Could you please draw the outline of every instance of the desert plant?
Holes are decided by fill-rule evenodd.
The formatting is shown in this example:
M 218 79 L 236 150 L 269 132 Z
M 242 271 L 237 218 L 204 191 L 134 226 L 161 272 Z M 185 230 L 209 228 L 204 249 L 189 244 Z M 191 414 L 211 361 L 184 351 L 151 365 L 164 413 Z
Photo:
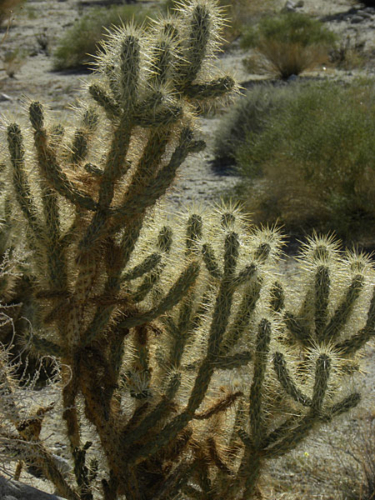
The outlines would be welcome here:
M 359 39 L 359 34 L 358 32 L 354 38 L 349 35 L 344 39 L 335 44 L 335 45 L 330 52 L 330 62 L 334 64 L 338 69 L 351 70 L 355 68 L 363 68 L 366 63 L 366 56 L 364 51 L 365 43 Z
M 225 0 L 219 0 L 219 4 L 223 9 L 227 21 L 223 31 L 223 48 L 224 50 L 230 47 L 232 42 L 245 32 L 249 24 L 254 22 L 258 18 L 263 15 L 268 15 L 274 10 L 275 2 L 274 0 L 254 0 L 250 1 L 246 0 L 233 0 L 229 2 Z M 162 5 L 165 11 L 172 11 L 176 6 L 178 9 L 179 0 L 165 0 Z
M 249 29 L 242 38 L 241 45 L 243 49 L 254 48 L 261 59 L 259 64 L 263 63 L 264 69 L 278 74 L 282 79 L 286 79 L 293 75 L 298 75 L 306 70 L 328 61 L 328 49 L 332 47 L 337 38 L 335 34 L 327 29 L 321 22 L 301 13 L 288 12 L 272 17 L 266 17 L 260 20 L 258 25 Z
M 53 55 L 55 69 L 59 70 L 78 67 L 91 63 L 95 60 L 95 55 L 101 42 L 105 39 L 109 28 L 119 27 L 125 22 L 132 20 L 139 25 L 143 23 L 149 24 L 149 18 L 155 17 L 155 13 L 148 9 L 143 9 L 134 5 L 123 5 L 119 6 L 102 7 L 90 9 L 90 13 L 86 14 L 76 21 L 72 27 L 62 36 L 58 43 Z
M 314 228 L 320 231 L 335 231 L 348 242 L 358 241 L 371 246 L 371 227 L 375 219 L 373 202 L 375 169 L 374 158 L 374 146 L 371 131 L 375 125 L 375 104 L 372 93 L 373 83 L 358 80 L 349 86 L 333 82 L 311 83 L 297 86 L 293 84 L 282 92 L 289 92 L 289 99 L 273 114 L 261 113 L 258 118 L 263 127 L 259 134 L 254 124 L 243 144 L 238 148 L 236 158 L 239 172 L 244 181 L 238 186 L 238 195 L 252 213 L 256 221 L 273 223 L 277 220 L 284 224 L 288 231 L 302 234 Z
M 300 286 L 288 288 L 274 269 L 281 252 L 282 238 L 275 229 L 247 230 L 248 220 L 233 206 L 205 213 L 195 212 L 174 218 L 168 216 L 162 206 L 150 211 L 165 193 L 187 155 L 201 150 L 204 145 L 194 137 L 193 119 L 202 104 L 228 94 L 235 87 L 231 77 L 213 78 L 207 59 L 215 47 L 221 22 L 215 3 L 210 0 L 194 0 L 181 6 L 178 16 L 158 22 L 153 32 L 143 33 L 131 26 L 116 30 L 106 44 L 98 62 L 97 79 L 87 87 L 94 104 L 81 105 L 81 121 L 72 132 L 47 123 L 41 103 L 32 101 L 29 110 L 31 129 L 25 134 L 17 123 L 9 123 L 7 133 L 14 195 L 28 227 L 25 236 L 33 253 L 34 272 L 40 285 L 35 295 L 44 306 L 44 332 L 35 333 L 31 339 L 35 348 L 56 357 L 61 367 L 62 412 L 74 467 L 74 478 L 61 473 L 41 436 L 42 419 L 51 407 L 38 409 L 20 421 L 17 415 L 18 401 L 6 367 L 2 370 L 1 407 L 0 440 L 11 457 L 13 452 L 40 469 L 66 499 L 85 500 L 99 496 L 108 500 L 125 496 L 127 500 L 213 498 L 244 499 L 260 497 L 259 479 L 265 463 L 294 449 L 311 430 L 358 405 L 360 394 L 350 391 L 346 380 L 357 368 L 354 355 L 375 335 L 374 271 L 366 257 L 354 253 L 343 255 L 329 239 L 315 238 L 305 248 Z M 82 432 L 90 422 L 94 440 L 85 442 Z
M 295 88 L 295 92 L 291 92 L 289 88 L 285 86 L 280 86 L 276 87 L 268 82 L 261 82 L 236 100 L 235 104 L 223 115 L 220 123 L 215 133 L 214 150 L 214 167 L 219 169 L 228 168 L 235 174 L 235 168 L 237 152 L 241 147 L 249 134 L 260 134 L 272 114 L 277 114 L 281 107 L 287 106 L 290 100 L 295 98 L 295 94 L 299 88 Z

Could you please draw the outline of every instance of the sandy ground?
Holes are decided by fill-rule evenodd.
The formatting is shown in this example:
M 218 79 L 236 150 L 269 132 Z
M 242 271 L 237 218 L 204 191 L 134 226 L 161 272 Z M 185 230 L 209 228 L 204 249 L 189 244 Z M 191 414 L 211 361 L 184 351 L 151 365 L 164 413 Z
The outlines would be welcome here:
M 80 0 L 52 0 L 38 1 L 28 0 L 20 13 L 15 15 L 8 33 L 3 33 L 3 40 L 0 46 L 0 59 L 8 52 L 19 48 L 30 53 L 12 79 L 0 70 L 0 112 L 6 120 L 20 119 L 26 103 L 31 99 L 40 99 L 50 110 L 51 115 L 57 119 L 69 119 L 68 106 L 78 98 L 82 78 L 87 78 L 87 73 L 74 71 L 56 72 L 52 70 L 51 57 L 41 49 L 40 38 L 46 37 L 50 54 L 56 45 L 58 38 L 79 16 Z M 311 499 L 338 500 L 342 498 L 337 486 L 339 478 L 344 479 L 345 465 L 354 463 L 347 452 L 358 437 L 358 431 L 371 417 L 374 406 L 374 392 L 375 368 L 373 347 L 368 347 L 364 357 L 364 375 L 357 383 L 364 395 L 361 405 L 347 417 L 308 439 L 301 448 L 287 457 L 274 463 L 270 470 L 273 479 L 266 487 L 271 500 L 292 499 Z M 236 182 L 236 177 L 216 174 L 211 167 L 214 132 L 221 118 L 200 118 L 199 124 L 201 131 L 200 136 L 207 141 L 207 150 L 184 163 L 175 189 L 168 195 L 172 207 L 179 207 L 190 201 L 205 203 L 215 200 L 219 190 Z M 327 20 L 333 29 L 365 41 L 368 51 L 375 50 L 375 15 L 368 11 L 369 17 L 352 22 L 360 6 L 348 0 L 305 0 L 303 10 Z M 247 55 L 239 50 L 233 50 L 219 57 L 218 65 L 236 75 L 238 81 L 245 86 L 248 82 L 260 77 L 247 74 L 241 60 Z M 62 456 L 66 455 L 66 446 L 59 430 L 59 421 L 55 418 L 48 418 L 44 436 L 55 453 Z M 44 481 L 23 473 L 20 479 L 46 491 L 53 491 Z M 35 394 L 35 404 L 40 399 L 44 401 L 54 397 L 53 393 L 43 392 Z M 330 76 L 350 78 L 353 72 L 332 72 Z M 370 67 L 366 74 L 375 74 Z M 85 12 L 90 7 L 82 7 Z M 318 74 L 324 74 L 323 69 Z

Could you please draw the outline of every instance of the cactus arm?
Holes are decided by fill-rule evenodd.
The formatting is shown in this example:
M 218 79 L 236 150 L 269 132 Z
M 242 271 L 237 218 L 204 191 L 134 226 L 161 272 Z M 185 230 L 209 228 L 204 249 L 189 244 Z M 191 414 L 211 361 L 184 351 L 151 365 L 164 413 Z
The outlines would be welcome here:
M 271 333 L 271 325 L 268 320 L 262 319 L 259 324 L 254 355 L 254 365 L 253 380 L 251 385 L 249 398 L 250 402 L 249 414 L 250 432 L 250 436 L 242 429 L 238 429 L 238 434 L 245 446 L 245 451 L 239 468 L 238 475 L 246 478 L 244 482 L 244 492 L 242 497 L 244 500 L 251 497 L 257 489 L 257 483 L 261 470 L 263 461 L 262 456 L 262 442 L 266 436 L 265 419 L 262 399 L 267 363 L 267 359 L 270 347 Z
M 261 288 L 261 280 L 257 279 L 244 290 L 241 303 L 232 324 L 225 337 L 223 343 L 220 353 L 220 357 L 225 356 L 233 349 L 241 338 L 248 326 L 252 315 L 255 309 L 258 300 L 259 300 Z
M 177 326 L 173 320 L 169 324 L 168 332 L 172 338 L 170 349 L 169 358 L 168 360 L 171 366 L 178 368 L 180 367 L 181 361 L 187 342 L 191 336 L 193 328 L 192 319 L 193 302 L 194 298 L 192 297 L 190 292 L 183 301 L 180 307 L 180 311 Z
M 253 263 L 244 267 L 244 269 L 239 272 L 235 280 L 234 281 L 234 286 L 240 286 L 249 281 L 255 274 L 257 270 L 257 266 Z
M 280 383 L 286 392 L 288 394 L 297 402 L 303 405 L 308 407 L 312 405 L 312 400 L 307 396 L 297 387 L 290 374 L 287 368 L 286 363 L 284 357 L 281 353 L 277 352 L 274 355 L 274 369 L 278 379 Z
M 16 194 L 16 197 L 21 209 L 25 216 L 34 234 L 39 236 L 44 233 L 40 225 L 38 212 L 35 204 L 32 198 L 31 191 L 25 171 L 25 153 L 23 144 L 23 140 L 20 128 L 17 124 L 11 124 L 8 128 L 8 141 L 9 149 L 13 170 L 13 182 Z
M 198 250 L 198 244 L 202 237 L 203 221 L 201 216 L 196 214 L 192 214 L 189 218 L 188 223 L 187 221 L 186 239 L 185 243 L 186 247 L 186 256 L 191 255 L 192 252 Z
M 148 432 L 153 430 L 158 422 L 169 414 L 173 408 L 173 399 L 180 385 L 180 377 L 177 373 L 170 382 L 165 395 L 163 396 L 161 401 L 157 404 L 153 410 L 146 415 L 136 427 L 131 427 L 131 432 L 121 433 L 121 445 L 124 447 L 128 447 L 134 443 L 139 442 Z
M 80 248 L 83 253 L 89 252 L 94 246 L 98 239 L 108 234 L 109 228 L 108 222 L 110 214 L 109 208 L 114 196 L 116 182 L 126 173 L 129 168 L 130 164 L 126 162 L 126 157 L 130 142 L 133 126 L 128 116 L 123 115 L 117 128 L 114 133 L 110 149 L 107 156 L 106 163 L 101 180 L 99 194 L 98 208 L 85 234 L 80 243 Z
M 155 284 L 159 282 L 163 266 L 160 266 L 147 275 L 132 295 L 132 300 L 133 298 L 134 303 L 138 303 L 144 300 L 145 298 L 151 291 L 154 288 Z
M 364 328 L 350 338 L 341 342 L 335 343 L 335 349 L 341 354 L 345 356 L 353 354 L 361 348 L 369 339 L 375 335 L 375 287 L 374 287 L 366 322 Z
M 46 161 L 47 134 L 44 125 L 44 121 L 43 110 L 39 103 L 33 102 L 30 107 L 30 120 L 34 128 L 34 142 L 37 154 L 38 165 L 41 174 L 41 196 L 43 207 L 45 222 L 45 232 L 48 239 L 47 252 L 48 267 L 50 283 L 53 288 L 66 289 L 67 285 L 66 259 L 65 255 L 64 248 L 60 243 L 61 233 L 59 208 L 57 194 L 48 184 L 43 175 L 48 166 Z M 53 147 L 49 145 L 52 155 L 53 153 Z
M 285 295 L 284 290 L 282 286 L 279 282 L 275 282 L 272 288 L 270 293 L 271 297 L 270 305 L 272 310 L 277 313 L 281 312 L 284 309 L 285 305 Z
M 121 282 L 125 282 L 133 280 L 143 276 L 143 275 L 152 271 L 161 263 L 162 256 L 158 253 L 154 253 L 147 256 L 144 261 L 139 264 L 132 269 L 123 274 L 121 278 Z
M 322 333 L 322 337 L 325 342 L 331 342 L 336 340 L 339 335 L 342 328 L 349 318 L 353 310 L 355 304 L 359 298 L 365 283 L 364 278 L 360 273 L 353 278 L 351 283 L 343 300 L 335 312 L 330 321 Z
M 229 394 L 224 398 L 213 405 L 207 410 L 203 412 L 199 413 L 195 413 L 193 419 L 200 420 L 205 420 L 210 418 L 214 415 L 227 410 L 229 408 L 235 403 L 238 398 L 244 396 L 243 392 L 238 391 L 231 394 Z
M 78 129 L 75 133 L 71 149 L 72 150 L 71 157 L 72 164 L 75 165 L 81 163 L 86 157 L 88 153 L 88 139 L 86 131 L 82 129 Z
M 142 324 L 147 323 L 160 316 L 178 304 L 185 295 L 196 280 L 200 271 L 200 265 L 196 262 L 192 262 L 181 274 L 175 283 L 171 288 L 167 294 L 158 305 L 147 312 L 142 313 L 138 316 L 133 316 L 121 322 L 118 326 L 122 328 L 131 328 Z
M 71 162 L 73 166 L 77 165 L 83 162 L 86 158 L 88 154 L 89 150 L 89 145 L 92 134 L 96 131 L 98 124 L 98 116 L 94 108 L 91 107 L 85 110 L 82 120 L 82 125 L 75 131 L 71 147 Z
M 185 88 L 184 92 L 187 97 L 192 98 L 198 100 L 205 100 L 211 98 L 216 98 L 225 95 L 233 89 L 235 85 L 234 80 L 230 77 L 222 77 L 208 83 L 202 84 L 192 84 Z
M 222 274 L 220 270 L 215 256 L 214 251 L 211 245 L 207 243 L 205 243 L 202 247 L 202 253 L 203 259 L 208 271 L 212 277 L 216 279 L 220 279 L 222 276 Z
M 221 356 L 214 364 L 215 368 L 219 370 L 231 370 L 235 368 L 239 368 L 247 365 L 253 358 L 253 354 L 249 351 L 244 351 L 234 355 L 221 358 Z
M 287 434 L 273 446 L 263 450 L 263 456 L 266 458 L 275 458 L 280 457 L 284 455 L 288 452 L 296 448 L 297 445 L 304 440 L 311 431 L 318 420 L 317 416 L 309 412 L 308 414 L 302 417 L 294 428 L 288 430 Z
M 162 430 L 152 442 L 147 442 L 139 449 L 134 451 L 131 458 L 131 463 L 136 463 L 140 461 L 141 457 L 146 458 L 155 454 L 169 443 L 176 438 L 176 437 L 188 423 L 192 418 L 196 409 L 197 409 L 203 400 L 207 391 L 213 372 L 212 363 L 206 357 L 200 366 L 186 409 L 181 413 L 172 419 Z
M 287 311 L 284 316 L 285 322 L 288 329 L 294 341 L 300 342 L 306 347 L 310 345 L 311 341 L 311 336 L 310 332 L 307 327 L 293 312 Z
M 325 354 L 321 354 L 316 362 L 315 379 L 311 407 L 311 411 L 315 414 L 320 414 L 322 410 L 323 401 L 327 390 L 329 377 L 330 376 L 331 362 L 330 358 Z
M 218 357 L 223 336 L 227 327 L 231 308 L 234 291 L 232 284 L 235 274 L 239 249 L 239 241 L 237 233 L 231 232 L 226 236 L 224 244 L 224 269 L 223 278 L 218 292 L 209 333 L 207 353 L 200 366 L 198 372 L 186 409 L 165 426 L 152 443 L 146 443 L 143 447 L 136 451 L 132 458 L 132 462 L 139 460 L 141 456 L 146 457 L 155 453 L 175 438 L 191 419 L 205 397 L 214 369 L 214 364 Z
M 59 359 L 64 356 L 65 352 L 64 348 L 54 342 L 34 334 L 31 336 L 26 336 L 25 339 L 30 341 L 35 349 L 39 352 L 47 355 L 54 356 Z
M 175 104 L 168 104 L 170 105 L 159 106 L 155 108 L 148 109 L 136 111 L 137 114 L 135 115 L 134 120 L 135 125 L 140 126 L 147 128 L 161 126 L 172 125 L 178 121 L 182 117 L 183 113 L 183 109 L 179 105 Z
M 191 478 L 197 467 L 197 463 L 185 460 L 181 462 L 169 476 L 158 492 L 153 498 L 153 500 L 164 500 L 168 498 L 177 498 L 181 491 L 185 492 L 184 488 L 188 480 Z M 186 486 L 187 490 L 190 486 Z
M 142 192 L 136 194 L 131 191 L 126 193 L 121 206 L 113 208 L 111 211 L 114 217 L 115 227 L 122 227 L 124 222 L 124 218 L 129 219 L 139 214 L 143 214 L 148 208 L 154 205 L 157 200 L 167 191 L 175 177 L 177 170 L 189 154 L 199 151 L 204 147 L 203 141 L 194 141 L 191 128 L 187 127 L 182 130 L 178 144 L 170 159 L 168 164 L 160 169 L 156 176 L 151 178 L 143 188 Z
M 269 345 L 271 338 L 271 326 L 268 320 L 264 319 L 260 321 L 256 343 L 256 348 L 254 354 L 254 371 L 253 380 L 250 391 L 250 411 L 249 415 L 250 419 L 251 438 L 255 446 L 259 445 L 264 436 L 265 430 L 264 416 L 262 408 L 262 400 L 263 386 L 266 372 L 267 362 L 267 358 L 269 351 Z
M 328 310 L 330 287 L 330 283 L 329 268 L 326 266 L 319 266 L 316 273 L 315 280 L 315 334 L 317 339 L 320 340 L 325 328 L 327 324 L 328 316 Z
M 299 412 L 296 412 L 294 415 L 288 418 L 277 427 L 276 429 L 266 436 L 262 442 L 262 448 L 267 455 L 268 449 L 272 447 L 276 443 L 284 439 L 292 429 L 294 429 L 301 419 L 303 415 Z
M 358 393 L 353 393 L 348 396 L 344 398 L 339 402 L 333 405 L 326 409 L 324 413 L 321 417 L 321 421 L 326 423 L 331 421 L 334 418 L 356 407 L 359 403 L 361 399 L 361 395 Z
M 106 91 L 100 84 L 96 83 L 89 86 L 89 92 L 92 97 L 96 102 L 99 105 L 103 108 L 106 113 L 107 117 L 112 121 L 112 120 L 120 117 L 121 111 L 120 106 L 116 102 Z
M 177 67 L 177 88 L 187 89 L 198 75 L 207 52 L 207 46 L 212 36 L 211 14 L 205 5 L 196 5 L 191 13 L 186 20 L 189 26 L 189 37 L 183 51 L 183 57 L 181 62 Z
M 102 169 L 91 163 L 86 163 L 84 166 L 84 168 L 88 173 L 97 178 L 98 178 L 102 177 L 104 172 L 103 171 Z
M 151 131 L 141 157 L 139 161 L 131 182 L 127 189 L 126 198 L 130 199 L 133 197 L 137 197 L 148 183 L 150 178 L 154 178 L 158 167 L 164 154 L 165 154 L 166 148 L 170 139 L 170 130 L 165 130 L 161 131 L 157 129 Z
M 116 297 L 121 285 L 121 273 L 128 263 L 137 241 L 142 227 L 143 222 L 143 218 L 137 218 L 124 234 L 121 240 L 120 247 L 120 252 L 118 262 L 109 271 L 107 281 L 105 285 L 105 294 Z M 112 306 L 99 306 L 95 314 L 93 319 L 83 334 L 81 339 L 82 345 L 87 345 L 93 341 L 101 332 L 105 330 L 111 317 L 114 307 Z M 128 332 L 123 332 L 121 333 L 125 334 Z
M 97 203 L 87 194 L 78 189 L 68 178 L 59 165 L 55 154 L 49 145 L 48 147 L 46 133 L 43 127 L 43 112 L 42 107 L 39 102 L 35 102 L 30 105 L 30 119 L 33 125 L 35 132 L 35 142 L 40 153 L 40 161 L 39 165 L 46 181 L 60 194 L 66 198 L 78 207 L 93 211 L 97 209 Z
M 366 344 L 371 338 L 375 337 L 375 328 L 370 329 L 365 327 L 365 328 L 361 329 L 357 334 L 353 335 L 350 339 L 340 342 L 335 345 L 335 350 L 341 354 L 339 355 L 346 356 L 350 356 L 354 354 Z
M 229 320 L 235 288 L 233 284 L 239 251 L 239 241 L 237 233 L 231 232 L 226 236 L 224 244 L 224 270 L 223 275 L 216 300 L 214 312 L 209 332 L 207 358 L 214 362 L 219 355 L 221 346 L 225 332 L 226 332 Z

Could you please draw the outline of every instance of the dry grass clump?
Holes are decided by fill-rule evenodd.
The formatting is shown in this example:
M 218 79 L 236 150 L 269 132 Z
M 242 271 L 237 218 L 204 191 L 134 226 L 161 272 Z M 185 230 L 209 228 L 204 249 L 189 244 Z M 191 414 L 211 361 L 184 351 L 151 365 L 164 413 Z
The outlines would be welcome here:
M 374 412 L 358 420 L 358 427 L 349 438 L 351 439 L 345 439 L 345 443 L 338 445 L 330 442 L 333 457 L 340 465 L 341 473 L 336 482 L 337 493 L 340 500 L 375 500 L 375 427 Z
M 260 70 L 277 74 L 281 79 L 286 79 L 293 75 L 298 75 L 307 70 L 328 61 L 328 51 L 333 45 L 336 40 L 336 35 L 328 30 L 321 22 L 301 13 L 288 12 L 275 16 L 262 18 L 257 26 L 248 29 L 241 42 L 242 48 L 247 49 L 251 48 L 255 49 L 255 58 Z

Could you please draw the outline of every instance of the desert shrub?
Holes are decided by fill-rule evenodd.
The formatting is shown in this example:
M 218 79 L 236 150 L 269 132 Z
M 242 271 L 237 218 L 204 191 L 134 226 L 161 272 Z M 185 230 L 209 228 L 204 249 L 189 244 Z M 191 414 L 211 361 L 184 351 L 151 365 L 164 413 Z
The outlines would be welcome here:
M 282 79 L 286 79 L 292 75 L 298 75 L 304 71 L 328 60 L 328 50 L 333 44 L 337 38 L 335 34 L 328 30 L 321 22 L 301 13 L 283 13 L 277 16 L 262 18 L 256 26 L 249 29 L 244 35 L 241 41 L 241 45 L 243 49 L 255 48 L 258 56 L 259 64 L 266 69 L 279 75 Z
M 214 168 L 231 170 L 234 174 L 237 152 L 245 140 L 247 135 L 251 133 L 258 134 L 262 131 L 267 120 L 272 114 L 277 112 L 281 107 L 286 106 L 290 99 L 294 99 L 294 95 L 287 86 L 275 86 L 269 83 L 260 83 L 254 87 L 243 96 L 240 96 L 230 110 L 225 113 L 222 117 L 220 125 L 215 133 L 214 150 Z
M 350 86 L 329 82 L 305 84 L 296 92 L 296 84 L 289 86 L 289 93 L 295 97 L 288 100 L 287 106 L 281 106 L 277 113 L 259 117 L 263 127 L 260 133 L 250 131 L 245 141 L 237 151 L 236 159 L 243 181 L 238 188 L 239 195 L 251 212 L 255 212 L 258 221 L 275 222 L 278 218 L 289 231 L 300 232 L 314 227 L 320 230 L 335 230 L 346 240 L 359 239 L 367 240 L 374 222 L 375 212 L 373 203 L 375 192 L 375 145 L 372 132 L 375 126 L 375 102 L 373 94 L 374 84 L 367 81 L 358 81 Z
M 62 37 L 59 41 L 53 55 L 54 61 L 54 68 L 59 70 L 77 67 L 93 62 L 95 53 L 97 52 L 98 46 L 106 37 L 109 28 L 114 27 L 133 20 L 137 24 L 148 23 L 147 18 L 155 15 L 152 11 L 140 8 L 139 6 L 127 5 L 121 6 L 112 6 L 109 8 L 97 8 L 91 9 L 89 13 L 80 18 Z

